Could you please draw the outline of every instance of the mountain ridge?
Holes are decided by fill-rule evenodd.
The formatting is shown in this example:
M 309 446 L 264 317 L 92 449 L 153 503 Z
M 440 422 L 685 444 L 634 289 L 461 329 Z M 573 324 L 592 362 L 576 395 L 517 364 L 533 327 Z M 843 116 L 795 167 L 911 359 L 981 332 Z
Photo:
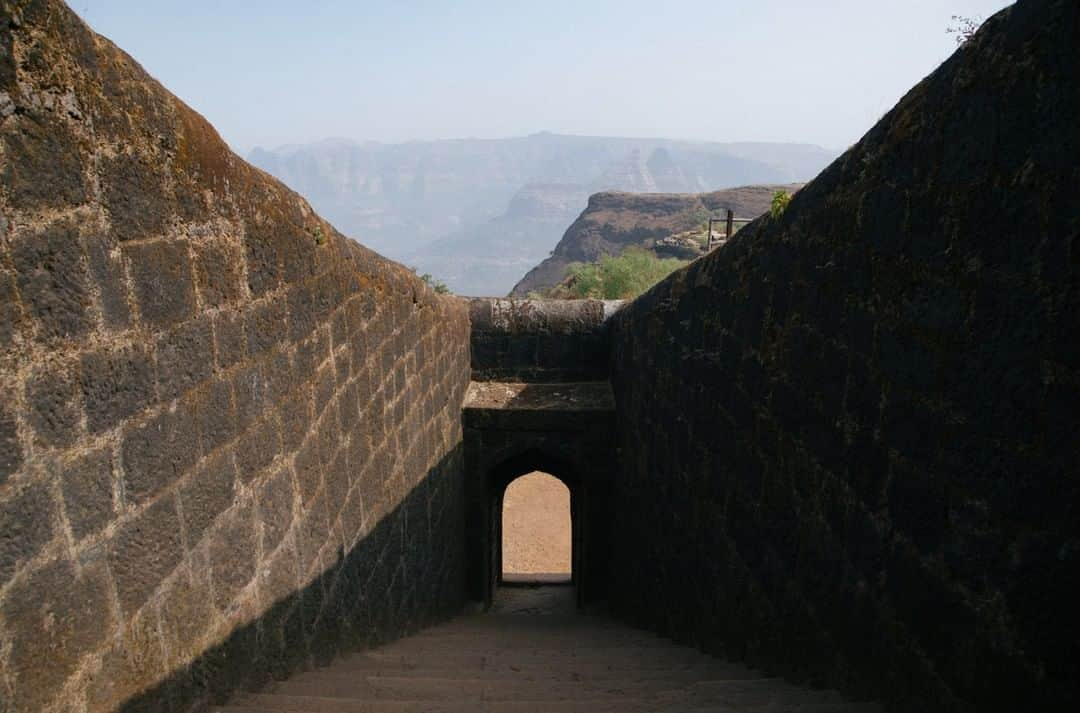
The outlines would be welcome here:
M 511 297 L 527 297 L 529 293 L 546 291 L 562 280 L 569 265 L 576 262 L 593 262 L 605 255 L 617 255 L 629 247 L 645 247 L 646 243 L 693 229 L 704 229 L 703 223 L 709 216 L 722 217 L 723 212 L 730 209 L 739 218 L 755 218 L 768 210 L 773 196 L 778 190 L 793 193 L 801 188 L 803 183 L 744 186 L 717 191 L 691 194 L 659 193 L 600 192 L 590 196 L 586 208 L 569 227 L 550 255 L 528 272 L 512 289 Z
M 341 231 L 377 251 L 441 278 L 458 294 L 506 294 L 527 269 L 546 257 L 593 193 L 609 190 L 640 192 L 699 193 L 741 185 L 786 183 L 810 179 L 834 157 L 830 151 L 808 144 L 734 143 L 582 136 L 542 133 L 505 139 L 456 139 L 396 144 L 361 143 L 338 139 L 272 149 L 256 148 L 249 153 L 248 160 L 306 196 L 320 213 L 327 216 Z M 515 222 L 510 204 L 522 190 L 537 186 L 560 186 L 550 191 L 563 196 L 573 186 L 577 196 L 539 222 Z M 428 249 L 449 238 L 455 246 L 452 261 L 429 253 Z M 490 246 L 498 232 L 506 233 L 506 243 L 494 254 Z M 505 250 L 519 257 L 503 259 Z

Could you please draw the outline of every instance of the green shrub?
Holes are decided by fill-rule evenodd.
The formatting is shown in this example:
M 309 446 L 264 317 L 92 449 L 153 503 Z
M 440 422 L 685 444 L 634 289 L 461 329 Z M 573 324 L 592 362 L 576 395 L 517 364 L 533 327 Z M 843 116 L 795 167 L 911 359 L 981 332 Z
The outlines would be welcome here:
M 418 276 L 421 280 L 438 294 L 448 294 L 450 291 L 447 285 L 433 276 L 428 272 Z M 414 274 L 417 273 L 417 268 L 413 266 L 409 266 L 409 268 Z
M 773 218 L 778 218 L 784 213 L 791 199 L 791 195 L 782 190 L 774 193 L 773 197 L 771 201 L 770 213 Z
M 447 285 L 430 274 L 429 273 L 425 273 L 420 276 L 420 279 L 426 283 L 430 287 L 438 294 L 448 294 L 450 291 Z
M 687 261 L 671 258 L 662 259 L 637 247 L 628 249 L 617 257 L 605 256 L 593 263 L 572 263 L 567 270 L 570 297 L 605 299 L 631 299 L 643 293 L 675 270 L 687 264 Z

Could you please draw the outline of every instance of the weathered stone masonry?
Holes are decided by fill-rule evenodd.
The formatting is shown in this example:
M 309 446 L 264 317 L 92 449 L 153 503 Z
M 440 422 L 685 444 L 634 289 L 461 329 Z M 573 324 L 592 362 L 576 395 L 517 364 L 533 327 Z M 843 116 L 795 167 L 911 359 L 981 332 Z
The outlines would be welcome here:
M 232 155 L 206 122 L 154 82 L 128 56 L 87 29 L 60 1 L 0 3 L 0 622 L 0 710 L 108 710 L 142 701 L 149 710 L 179 709 L 325 659 L 340 648 L 391 638 L 458 609 L 464 597 L 460 404 L 470 376 L 466 305 L 434 294 L 408 272 L 341 237 L 293 193 Z
M 616 315 L 612 365 L 620 459 L 613 506 L 618 542 L 610 588 L 613 608 L 635 621 L 778 673 L 841 688 L 911 711 L 1076 710 L 1080 677 L 1080 286 L 1080 3 L 1028 0 L 989 20 L 975 38 L 913 90 L 861 141 L 795 197 L 781 220 L 761 220 L 743 230 L 731 244 L 675 275 Z

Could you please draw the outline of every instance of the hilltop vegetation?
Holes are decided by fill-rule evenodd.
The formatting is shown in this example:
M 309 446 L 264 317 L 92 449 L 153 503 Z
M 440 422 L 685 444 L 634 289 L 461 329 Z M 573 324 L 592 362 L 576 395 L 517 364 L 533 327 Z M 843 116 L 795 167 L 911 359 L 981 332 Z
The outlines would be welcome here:
M 573 263 L 567 269 L 567 277 L 559 284 L 545 292 L 534 292 L 529 296 L 568 299 L 633 299 L 679 268 L 688 265 L 689 261 L 676 258 L 661 258 L 641 248 L 635 247 L 628 249 L 618 256 L 603 256 L 600 260 L 589 263 Z

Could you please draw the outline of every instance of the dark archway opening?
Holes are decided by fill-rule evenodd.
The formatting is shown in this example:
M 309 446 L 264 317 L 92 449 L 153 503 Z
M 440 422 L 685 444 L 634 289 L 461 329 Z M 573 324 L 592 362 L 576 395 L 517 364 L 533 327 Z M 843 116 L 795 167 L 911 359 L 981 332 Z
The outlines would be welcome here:
M 584 592 L 582 572 L 587 544 L 582 514 L 586 511 L 585 501 L 587 496 L 577 472 L 570 463 L 536 450 L 530 450 L 504 461 L 489 472 L 487 480 L 488 504 L 487 570 L 488 574 L 485 601 L 490 606 L 494 599 L 495 591 L 499 586 L 529 586 L 560 583 L 575 587 L 576 601 L 583 602 Z M 541 478 L 556 479 L 564 490 L 568 506 L 568 522 L 562 527 L 570 529 L 568 533 L 554 533 L 552 540 L 558 542 L 564 534 L 569 536 L 568 571 L 556 572 L 526 571 L 514 572 L 515 564 L 520 568 L 520 561 L 513 558 L 521 553 L 505 550 L 504 527 L 508 490 L 511 508 L 517 495 L 530 496 L 529 492 L 519 493 L 510 487 L 520 479 L 525 485 L 533 474 L 540 474 Z M 505 534 L 529 535 L 517 527 L 517 531 Z M 543 485 L 552 491 L 550 481 Z

